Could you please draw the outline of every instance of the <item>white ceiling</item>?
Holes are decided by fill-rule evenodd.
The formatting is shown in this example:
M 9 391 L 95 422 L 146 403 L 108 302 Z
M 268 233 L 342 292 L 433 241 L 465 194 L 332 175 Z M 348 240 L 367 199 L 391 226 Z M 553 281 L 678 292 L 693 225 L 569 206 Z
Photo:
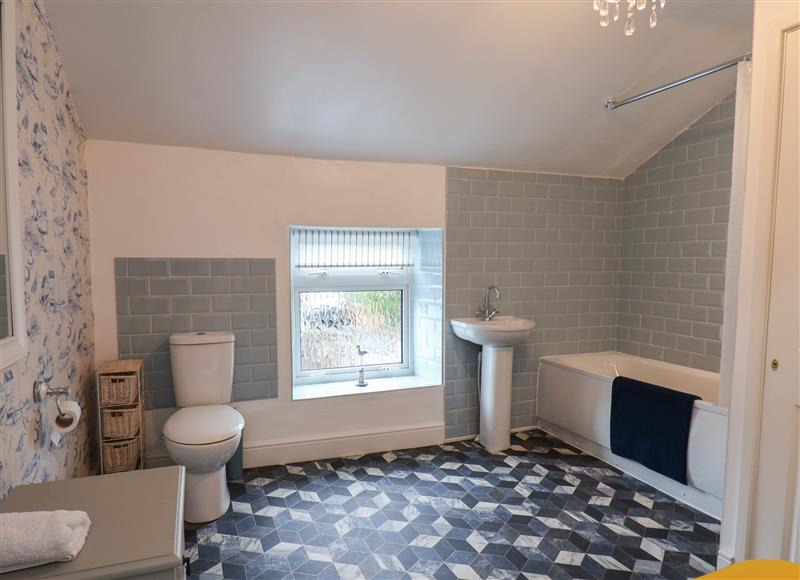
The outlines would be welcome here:
M 636 35 L 624 37 L 621 20 L 602 30 L 589 0 L 550 2 L 361 2 L 337 3 L 59 1 L 46 1 L 80 117 L 90 138 L 325 158 L 454 164 L 618 177 L 626 175 L 735 87 L 735 73 L 731 70 L 611 112 L 601 106 L 608 96 L 627 96 L 746 53 L 751 45 L 752 1 L 668 1 L 655 30 L 646 27 L 646 13 L 640 13 Z

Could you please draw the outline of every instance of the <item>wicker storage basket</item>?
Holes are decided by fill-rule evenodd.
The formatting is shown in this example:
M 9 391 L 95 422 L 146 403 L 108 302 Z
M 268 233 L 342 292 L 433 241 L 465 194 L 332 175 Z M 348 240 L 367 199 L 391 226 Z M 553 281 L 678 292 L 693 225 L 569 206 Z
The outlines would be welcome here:
M 140 455 L 140 442 L 138 437 L 127 441 L 123 441 L 107 442 L 103 443 L 103 465 L 105 473 L 133 470 L 138 467 Z
M 136 401 L 138 393 L 138 377 L 135 373 L 128 375 L 105 375 L 99 377 L 100 399 L 100 405 L 129 405 Z
M 139 434 L 140 424 L 140 411 L 138 406 L 130 408 L 104 408 L 101 410 L 102 432 L 104 439 L 126 439 L 134 437 Z

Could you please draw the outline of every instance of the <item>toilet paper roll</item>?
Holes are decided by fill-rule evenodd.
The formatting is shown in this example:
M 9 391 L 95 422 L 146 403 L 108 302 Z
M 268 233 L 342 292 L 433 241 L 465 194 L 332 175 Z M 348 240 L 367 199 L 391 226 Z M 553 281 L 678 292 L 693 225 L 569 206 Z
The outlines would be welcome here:
M 51 432 L 56 433 L 63 436 L 72 431 L 77 427 L 81 416 L 81 409 L 77 402 L 69 400 L 60 402 L 60 404 L 63 416 L 59 416 L 57 407 L 54 406 L 49 422 Z

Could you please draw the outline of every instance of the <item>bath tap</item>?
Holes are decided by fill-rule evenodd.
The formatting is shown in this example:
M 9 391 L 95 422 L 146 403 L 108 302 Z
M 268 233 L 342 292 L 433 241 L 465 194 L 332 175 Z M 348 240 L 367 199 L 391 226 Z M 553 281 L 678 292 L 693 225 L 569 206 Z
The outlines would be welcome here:
M 487 288 L 484 292 L 484 304 L 482 309 L 478 310 L 477 317 L 485 321 L 492 321 L 496 315 L 499 314 L 499 310 L 491 307 L 491 303 L 490 296 L 492 291 L 494 291 L 496 301 L 501 300 L 501 291 L 494 285 Z

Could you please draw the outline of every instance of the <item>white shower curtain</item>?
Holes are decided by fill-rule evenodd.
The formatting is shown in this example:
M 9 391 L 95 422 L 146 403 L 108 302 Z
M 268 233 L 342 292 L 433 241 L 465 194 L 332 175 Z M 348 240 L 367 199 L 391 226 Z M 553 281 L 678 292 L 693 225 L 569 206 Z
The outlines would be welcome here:
M 752 62 L 748 60 L 737 64 L 737 78 L 732 165 L 732 179 L 731 183 L 729 221 L 727 237 L 727 250 L 725 270 L 725 288 L 723 310 L 723 323 L 720 337 L 722 342 L 721 357 L 719 405 L 729 407 L 733 351 L 735 342 L 737 293 L 740 265 L 742 217 L 745 181 L 752 69 Z
M 730 407 L 734 349 L 736 336 L 737 308 L 742 238 L 743 210 L 751 92 L 752 62 L 746 61 L 738 64 L 731 188 L 728 234 L 725 274 L 725 288 L 723 308 L 723 316 L 719 403 L 722 407 Z M 737 512 L 739 488 L 739 459 L 734 459 L 727 453 L 726 483 L 719 551 L 720 565 L 732 564 L 736 550 Z M 731 425 L 732 419 L 729 414 L 728 449 L 742 449 L 742 425 Z M 738 402 L 739 407 L 744 403 Z

